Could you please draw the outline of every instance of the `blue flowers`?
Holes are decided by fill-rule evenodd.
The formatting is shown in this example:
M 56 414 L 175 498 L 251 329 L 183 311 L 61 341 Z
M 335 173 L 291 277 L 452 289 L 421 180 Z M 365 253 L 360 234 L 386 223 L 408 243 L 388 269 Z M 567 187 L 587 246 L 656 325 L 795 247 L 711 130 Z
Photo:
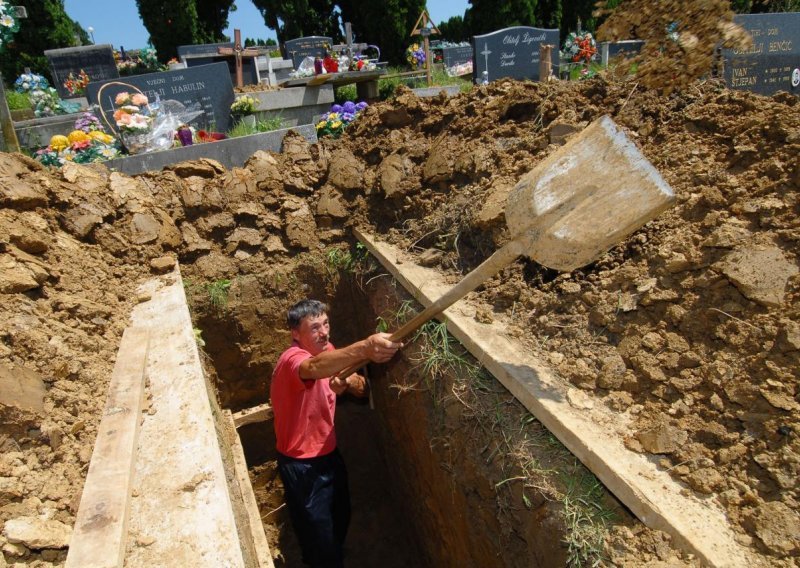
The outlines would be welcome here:
M 22 73 L 16 80 L 14 84 L 15 90 L 20 93 L 29 93 L 38 90 L 46 90 L 49 86 L 48 81 L 42 76 L 35 73 Z
M 316 126 L 318 136 L 329 135 L 337 139 L 344 130 L 358 115 L 362 110 L 368 106 L 366 102 L 355 103 L 348 101 L 342 105 L 333 104 L 329 112 L 324 114 Z

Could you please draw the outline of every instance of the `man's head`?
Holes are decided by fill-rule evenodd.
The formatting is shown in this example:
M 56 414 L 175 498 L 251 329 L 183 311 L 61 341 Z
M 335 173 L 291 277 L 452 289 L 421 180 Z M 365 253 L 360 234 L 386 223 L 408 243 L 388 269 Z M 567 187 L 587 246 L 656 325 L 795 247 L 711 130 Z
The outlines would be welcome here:
M 293 339 L 304 349 L 315 355 L 324 351 L 328 343 L 330 327 L 327 312 L 329 307 L 320 301 L 308 299 L 298 302 L 289 309 L 287 316 L 287 324 L 291 331 Z

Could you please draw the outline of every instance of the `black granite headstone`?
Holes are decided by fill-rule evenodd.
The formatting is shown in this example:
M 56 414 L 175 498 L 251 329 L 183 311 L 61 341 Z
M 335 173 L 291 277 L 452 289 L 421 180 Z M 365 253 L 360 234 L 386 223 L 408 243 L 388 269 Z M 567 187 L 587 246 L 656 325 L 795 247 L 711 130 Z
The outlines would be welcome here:
M 723 49 L 723 76 L 729 88 L 740 90 L 749 90 L 761 94 L 770 95 L 780 90 L 800 95 L 800 13 L 773 13 L 771 14 L 744 14 L 734 16 L 734 22 L 749 32 L 752 37 L 752 47 L 743 50 Z
M 326 51 L 330 51 L 332 44 L 332 38 L 323 36 L 310 36 L 289 40 L 285 42 L 286 57 L 292 60 L 296 70 L 301 63 L 307 56 L 316 57 L 323 57 Z
M 81 70 L 85 71 L 91 81 L 100 81 L 117 78 L 119 76 L 111 44 L 96 45 L 48 50 L 44 51 L 44 55 L 48 58 L 54 83 L 53 87 L 57 89 L 60 97 L 65 98 L 72 96 L 63 85 L 68 78 L 71 72 L 76 78 Z
M 472 41 L 474 53 L 473 64 L 473 77 L 480 82 L 484 77 L 483 72 L 487 70 L 489 82 L 504 77 L 539 80 L 540 45 L 554 45 L 551 56 L 553 73 L 558 77 L 559 67 L 559 53 L 560 37 L 558 29 L 543 29 L 521 26 L 503 29 L 492 33 L 473 37 Z
M 473 60 L 473 49 L 471 45 L 469 46 L 455 46 L 442 48 L 443 63 L 446 69 L 460 64 L 466 63 Z
M 234 48 L 234 42 L 224 42 L 222 43 L 203 44 L 185 45 L 177 46 L 177 53 L 179 58 L 189 55 L 193 56 L 202 55 L 218 55 L 218 48 Z
M 233 88 L 226 63 L 214 63 L 214 64 L 170 71 L 126 77 L 118 82 L 128 84 L 138 88 L 147 96 L 151 103 L 156 101 L 156 95 L 162 100 L 176 100 L 188 107 L 198 102 L 206 113 L 191 123 L 203 128 L 223 132 L 228 130 L 230 123 L 230 107 L 234 100 Z M 128 86 L 115 84 L 103 89 L 101 105 L 109 120 L 115 108 L 114 99 L 119 92 L 132 91 Z M 87 88 L 87 98 L 91 104 L 98 104 L 98 90 L 109 81 L 90 83 Z

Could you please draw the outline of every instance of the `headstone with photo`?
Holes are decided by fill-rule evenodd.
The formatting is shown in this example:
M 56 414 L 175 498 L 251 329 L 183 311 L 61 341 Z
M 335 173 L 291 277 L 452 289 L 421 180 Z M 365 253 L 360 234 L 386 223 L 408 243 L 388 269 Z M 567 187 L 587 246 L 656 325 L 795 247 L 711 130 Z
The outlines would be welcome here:
M 236 80 L 236 61 L 228 55 L 219 54 L 219 49 L 233 49 L 234 42 L 177 46 L 178 56 L 187 67 L 194 67 L 222 62 L 228 65 L 233 85 Z M 257 63 L 254 58 L 242 58 L 243 84 L 259 84 L 261 79 Z
M 744 50 L 722 49 L 723 67 L 723 76 L 729 88 L 740 90 L 747 90 L 766 95 L 770 95 L 780 90 L 800 95 L 800 13 L 741 14 L 734 16 L 734 22 L 744 28 L 752 36 L 752 45 Z
M 285 41 L 285 47 L 286 57 L 292 60 L 295 70 L 306 57 L 323 57 L 326 51 L 330 51 L 332 44 L 332 38 L 323 36 L 308 36 Z
M 197 102 L 205 113 L 193 122 L 201 128 L 225 132 L 230 127 L 230 107 L 234 100 L 233 88 L 227 63 L 213 63 L 213 64 L 177 70 L 126 77 L 117 83 L 103 89 L 101 105 L 106 116 L 110 117 L 115 110 L 114 99 L 118 93 L 132 90 L 126 84 L 138 88 L 147 96 L 151 103 L 155 102 L 157 95 L 160 100 L 175 100 L 190 108 Z M 101 87 L 111 81 L 91 82 L 87 88 L 87 98 L 91 104 L 98 104 L 98 94 Z
M 559 29 L 543 29 L 521 26 L 504 29 L 472 38 L 473 54 L 473 75 L 475 79 L 493 81 L 500 78 L 508 77 L 518 79 L 526 79 L 539 80 L 540 45 L 560 46 Z M 552 49 L 551 59 L 553 72 L 558 76 L 559 68 L 558 49 Z
M 91 81 L 103 81 L 118 78 L 119 76 L 111 44 L 106 44 L 46 50 L 43 54 L 48 58 L 54 85 L 60 97 L 65 98 L 72 96 L 63 84 L 71 74 L 76 77 L 83 70 L 89 77 Z

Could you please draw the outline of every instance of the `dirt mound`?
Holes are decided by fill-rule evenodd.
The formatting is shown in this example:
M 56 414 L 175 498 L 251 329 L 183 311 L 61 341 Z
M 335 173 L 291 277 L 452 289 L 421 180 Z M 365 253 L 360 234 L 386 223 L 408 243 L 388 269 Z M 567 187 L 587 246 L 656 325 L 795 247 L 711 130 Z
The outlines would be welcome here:
M 540 84 L 503 81 L 451 98 L 419 99 L 406 89 L 392 102 L 370 106 L 341 140 L 310 145 L 298 136 L 287 137 L 283 154 L 256 153 L 245 167 L 227 171 L 208 159 L 132 178 L 95 166 L 70 165 L 53 172 L 24 157 L 0 154 L 0 392 L 0 522 L 36 516 L 72 525 L 118 342 L 141 281 L 180 260 L 189 292 L 203 290 L 208 302 L 215 287 L 226 287 L 251 308 L 236 313 L 237 334 L 245 340 L 261 322 L 264 302 L 282 306 L 304 295 L 324 295 L 326 285 L 294 272 L 303 262 L 351 239 L 347 227 L 358 222 L 425 256 L 423 261 L 457 276 L 475 267 L 508 239 L 503 216 L 505 199 L 519 177 L 592 120 L 607 113 L 633 137 L 678 195 L 677 205 L 589 266 L 564 275 L 521 260 L 484 286 L 477 297 L 495 309 L 481 317 L 501 319 L 568 381 L 603 398 L 611 408 L 637 417 L 627 442 L 634 451 L 649 452 L 692 490 L 724 504 L 743 541 L 757 548 L 775 565 L 790 565 L 798 557 L 798 369 L 800 365 L 798 245 L 800 117 L 797 98 L 785 95 L 766 98 L 703 82 L 666 98 L 634 84 L 600 77 L 586 82 Z M 228 378 L 221 402 L 237 410 L 263 395 L 269 367 L 287 338 L 280 325 L 271 325 L 256 344 L 242 345 L 241 361 L 219 364 L 217 371 Z M 0 535 L 3 553 L 22 562 L 63 563 L 64 550 L 14 542 Z M 631 541 L 651 541 L 650 550 L 665 546 L 659 538 L 637 526 L 635 538 L 619 529 L 613 559 L 633 566 L 640 559 Z M 232 330 L 218 329 L 206 341 L 223 341 Z
M 678 205 L 588 267 L 562 275 L 522 261 L 485 286 L 480 296 L 507 315 L 523 336 L 536 336 L 530 346 L 575 386 L 598 392 L 614 409 L 635 415 L 638 427 L 626 441 L 632 450 L 660 455 L 664 467 L 699 494 L 716 496 L 740 528 L 742 539 L 777 557 L 798 555 L 798 515 L 767 515 L 770 507 L 797 510 L 799 347 L 798 205 L 800 130 L 797 98 L 779 94 L 771 98 L 727 90 L 714 83 L 698 84 L 680 96 L 660 97 L 629 83 L 610 83 L 602 79 L 578 84 L 497 83 L 449 100 L 420 101 L 407 91 L 398 97 L 398 108 L 373 108 L 344 142 L 356 157 L 375 168 L 376 185 L 383 197 L 371 201 L 370 219 L 397 243 L 424 251 L 423 264 L 433 258 L 445 269 L 470 270 L 506 241 L 502 204 L 517 178 L 588 123 L 606 112 L 622 125 L 675 190 Z M 772 537 L 780 529 L 783 540 Z

